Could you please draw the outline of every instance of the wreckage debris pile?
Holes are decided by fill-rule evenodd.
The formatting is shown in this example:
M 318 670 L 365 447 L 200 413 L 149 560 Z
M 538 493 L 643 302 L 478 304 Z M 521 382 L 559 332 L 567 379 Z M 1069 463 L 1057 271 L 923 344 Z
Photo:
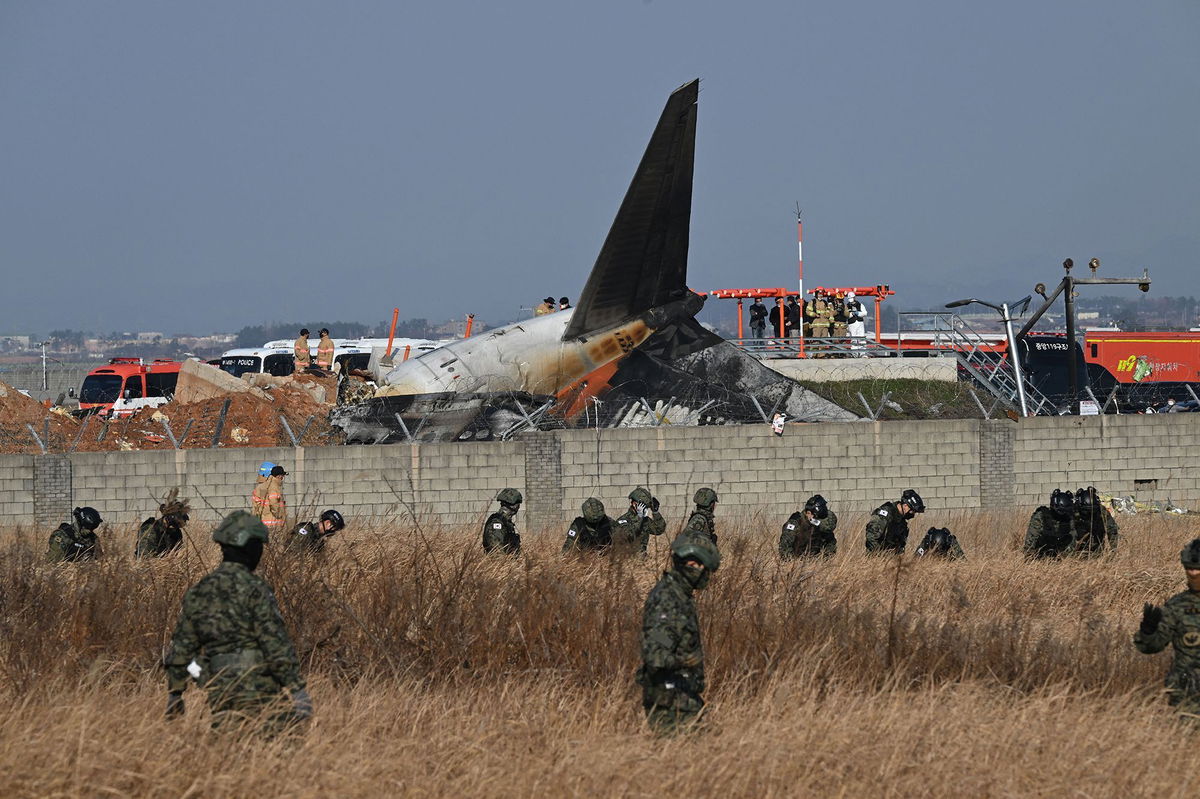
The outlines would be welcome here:
M 45 447 L 51 452 L 172 449 L 173 445 L 167 432 L 168 425 L 182 448 L 208 448 L 212 445 L 226 400 L 230 403 L 215 446 L 224 447 L 260 447 L 291 446 L 292 442 L 279 417 L 285 418 L 293 433 L 305 445 L 342 444 L 341 432 L 329 426 L 328 413 L 333 404 L 318 402 L 310 391 L 295 385 L 279 384 L 258 392 L 232 393 L 191 402 L 172 401 L 158 408 L 144 408 L 129 417 L 105 420 L 95 417 L 79 419 L 59 409 L 49 409 L 0 382 L 0 453 L 38 454 L 41 450 L 25 426 L 27 421 L 42 437 L 46 418 L 50 420 L 50 435 Z M 334 386 L 328 396 L 333 397 Z
M 0 381 L 0 453 L 37 453 L 41 451 L 26 426 L 30 424 L 39 437 L 45 438 L 48 424 L 49 439 L 56 444 L 66 439 L 68 446 L 78 432 L 80 421 L 61 409 L 51 409 Z M 53 448 L 47 443 L 47 449 Z

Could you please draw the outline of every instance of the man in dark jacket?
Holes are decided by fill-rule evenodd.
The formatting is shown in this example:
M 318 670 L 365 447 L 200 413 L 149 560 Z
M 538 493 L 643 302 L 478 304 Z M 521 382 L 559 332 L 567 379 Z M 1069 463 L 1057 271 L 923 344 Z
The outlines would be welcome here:
M 500 509 L 492 513 L 484 523 L 482 541 L 485 552 L 499 552 L 511 555 L 519 555 L 521 546 L 521 539 L 516 529 L 514 519 L 519 510 L 524 497 L 517 489 L 509 487 L 500 491 L 496 498 L 500 505 Z
M 925 512 L 925 506 L 919 494 L 914 489 L 907 489 L 897 503 L 886 502 L 873 512 L 866 526 L 866 549 L 868 553 L 903 553 L 908 537 L 908 521 L 917 514 Z
M 63 522 L 50 536 L 46 559 L 50 562 L 73 562 L 99 559 L 101 553 L 98 538 L 95 532 L 102 520 L 97 510 L 89 506 L 73 508 L 73 523 Z
M 345 519 L 337 509 L 328 509 L 322 513 L 317 522 L 306 522 L 296 525 L 290 532 L 287 546 L 290 551 L 302 551 L 315 554 L 323 551 L 328 539 L 345 528 Z
M 572 522 L 562 548 L 562 553 L 588 551 L 605 551 L 612 545 L 615 522 L 606 514 L 604 504 L 598 499 L 590 496 L 582 505 L 582 514 Z
M 1055 489 L 1052 493 L 1048 505 L 1040 506 L 1031 515 L 1022 549 L 1026 556 L 1034 558 L 1054 558 L 1069 554 L 1074 551 L 1075 540 L 1074 525 L 1074 497 L 1071 491 Z

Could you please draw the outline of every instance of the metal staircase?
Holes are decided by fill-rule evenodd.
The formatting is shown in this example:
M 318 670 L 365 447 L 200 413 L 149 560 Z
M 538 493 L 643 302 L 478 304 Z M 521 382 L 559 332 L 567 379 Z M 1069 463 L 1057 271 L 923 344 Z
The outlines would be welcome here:
M 993 342 L 988 342 L 956 314 L 945 314 L 947 324 L 939 332 L 955 352 L 959 366 L 977 383 L 1008 408 L 1015 411 L 1020 409 L 1017 379 L 1010 359 L 995 351 Z M 1056 415 L 1058 411 L 1053 402 L 1026 380 L 1023 387 L 1026 395 L 1026 404 L 1030 415 Z

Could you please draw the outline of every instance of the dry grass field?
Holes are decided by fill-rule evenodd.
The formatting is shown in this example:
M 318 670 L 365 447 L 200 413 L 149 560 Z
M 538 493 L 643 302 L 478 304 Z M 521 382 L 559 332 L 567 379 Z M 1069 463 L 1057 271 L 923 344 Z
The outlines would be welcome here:
M 288 558 L 269 548 L 261 572 L 274 585 L 309 679 L 317 715 L 304 738 L 263 742 L 250 735 L 210 733 L 202 694 L 189 689 L 185 719 L 164 722 L 165 677 L 158 666 L 184 590 L 216 563 L 217 549 L 198 528 L 185 549 L 155 563 L 131 560 L 133 530 L 113 530 L 104 562 L 53 568 L 41 564 L 45 532 L 5 530 L 0 562 L 0 797 L 341 796 L 1196 796 L 1200 791 L 1200 733 L 1166 708 L 1159 688 L 1170 654 L 1142 657 L 1130 644 L 1143 601 L 1161 601 L 1184 586 L 1177 551 L 1200 530 L 1191 517 L 1121 517 L 1123 537 L 1116 555 L 1092 561 L 1028 563 L 1016 551 L 1026 516 L 929 513 L 917 522 L 951 526 L 968 552 L 966 563 L 866 557 L 862 552 L 863 515 L 845 513 L 838 533 L 841 551 L 831 562 L 781 564 L 774 553 L 780 519 L 719 519 L 724 563 L 700 602 L 710 683 L 707 727 L 691 736 L 658 740 L 644 729 L 634 673 L 641 605 L 665 557 L 665 541 L 645 559 L 559 558 L 560 537 L 526 535 L 527 556 L 519 561 L 481 556 L 477 529 L 419 530 L 408 524 L 359 523 L 337 539 L 324 559 Z

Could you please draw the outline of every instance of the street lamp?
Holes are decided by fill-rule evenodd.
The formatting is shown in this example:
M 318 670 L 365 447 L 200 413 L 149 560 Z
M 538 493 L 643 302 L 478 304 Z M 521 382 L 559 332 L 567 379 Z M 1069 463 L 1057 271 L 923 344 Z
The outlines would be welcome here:
M 1001 315 L 1005 328 L 1008 345 L 1010 362 L 1013 370 L 1016 383 L 1019 402 L 1022 417 L 1028 416 L 1027 400 L 1025 391 L 1019 354 L 1012 326 L 1012 319 L 1007 302 L 998 305 L 974 298 L 970 298 L 946 303 L 945 308 L 955 308 L 973 304 L 980 304 L 998 311 Z M 1029 297 L 1022 301 L 1028 306 Z
M 42 368 L 42 390 L 45 392 L 48 388 L 47 353 L 46 348 L 50 341 L 40 341 Z

